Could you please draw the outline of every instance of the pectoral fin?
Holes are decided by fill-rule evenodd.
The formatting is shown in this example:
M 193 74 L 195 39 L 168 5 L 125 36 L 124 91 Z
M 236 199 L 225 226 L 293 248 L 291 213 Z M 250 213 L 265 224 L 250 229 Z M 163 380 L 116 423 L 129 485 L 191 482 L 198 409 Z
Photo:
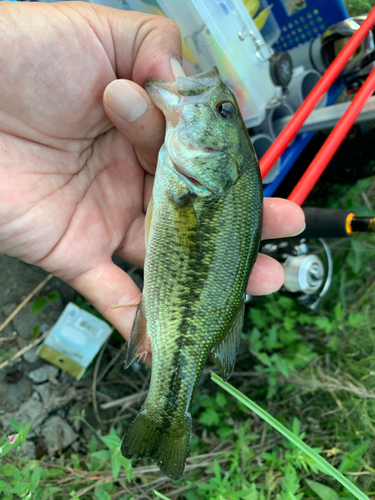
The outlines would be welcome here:
M 221 375 L 224 380 L 228 380 L 234 369 L 236 357 L 238 353 L 241 337 L 244 318 L 244 305 L 240 307 L 240 308 L 231 325 L 221 339 L 213 348 L 211 352 L 213 360 L 219 370 Z
M 149 239 L 151 227 L 152 218 L 153 210 L 153 199 L 152 196 L 149 202 L 145 218 L 145 244 L 146 250 L 148 249 Z
M 128 347 L 126 360 L 125 367 L 128 368 L 132 364 L 134 360 L 143 356 L 146 356 L 150 349 L 147 348 L 147 341 L 148 337 L 147 330 L 147 324 L 142 298 L 137 309 L 136 315 L 132 329 L 129 343 Z
M 186 200 L 183 204 L 174 203 L 175 224 L 177 240 L 186 253 L 190 255 L 195 254 L 201 255 L 201 238 L 197 215 L 192 200 Z

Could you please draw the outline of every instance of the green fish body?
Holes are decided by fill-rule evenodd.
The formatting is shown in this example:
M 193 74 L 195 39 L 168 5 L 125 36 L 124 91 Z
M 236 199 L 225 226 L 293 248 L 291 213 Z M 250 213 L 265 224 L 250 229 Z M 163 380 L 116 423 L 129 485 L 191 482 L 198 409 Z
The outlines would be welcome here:
M 166 140 L 160 151 L 152 197 L 146 217 L 146 254 L 143 296 L 138 308 L 127 355 L 127 367 L 144 352 L 147 342 L 151 342 L 152 358 L 152 373 L 150 389 L 144 405 L 123 439 L 121 451 L 126 458 L 151 457 L 165 475 L 176 480 L 182 476 L 187 455 L 191 429 L 191 410 L 192 399 L 207 358 L 211 354 L 224 379 L 228 378 L 233 370 L 242 330 L 246 285 L 258 252 L 262 220 L 262 184 L 257 159 L 234 96 L 221 80 L 215 69 L 192 77 L 179 78 L 173 83 L 150 79 L 145 88 L 155 103 L 165 114 L 167 121 Z

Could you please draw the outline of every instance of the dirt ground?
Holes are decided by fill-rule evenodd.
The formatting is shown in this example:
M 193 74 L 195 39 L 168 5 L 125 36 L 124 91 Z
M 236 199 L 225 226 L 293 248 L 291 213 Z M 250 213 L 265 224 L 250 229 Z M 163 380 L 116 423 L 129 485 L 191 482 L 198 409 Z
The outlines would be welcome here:
M 85 409 L 87 419 L 96 429 L 117 416 L 123 415 L 122 404 L 116 404 L 107 410 L 102 410 L 101 405 L 124 397 L 142 389 L 144 393 L 147 383 L 143 370 L 137 365 L 127 375 L 124 369 L 125 344 L 119 334 L 114 334 L 101 355 L 96 361 L 93 369 L 79 381 L 36 356 L 34 347 L 14 361 L 0 370 L 0 409 L 1 413 L 0 430 L 3 435 L 12 433 L 10 418 L 25 424 L 34 421 L 27 442 L 23 447 L 22 453 L 29 458 L 39 458 L 46 454 L 55 456 L 65 451 L 79 451 L 81 445 L 91 437 L 89 429 L 81 429 L 79 423 L 74 417 L 78 411 Z M 52 278 L 38 294 L 26 305 L 20 311 L 0 333 L 0 364 L 8 358 L 10 353 L 15 354 L 33 341 L 33 327 L 39 325 L 43 333 L 53 326 L 67 304 L 77 298 L 78 294 L 69 286 L 57 278 Z M 29 293 L 46 277 L 47 273 L 38 268 L 0 254 L 0 323 L 1 325 Z M 30 311 L 31 306 L 37 297 L 46 296 L 52 292 L 58 292 L 60 299 L 47 304 L 38 314 L 32 315 Z M 142 284 L 141 271 L 137 271 L 134 277 L 138 285 Z M 127 271 L 131 266 L 121 261 L 116 262 Z M 107 370 L 106 377 L 102 375 L 103 369 Z

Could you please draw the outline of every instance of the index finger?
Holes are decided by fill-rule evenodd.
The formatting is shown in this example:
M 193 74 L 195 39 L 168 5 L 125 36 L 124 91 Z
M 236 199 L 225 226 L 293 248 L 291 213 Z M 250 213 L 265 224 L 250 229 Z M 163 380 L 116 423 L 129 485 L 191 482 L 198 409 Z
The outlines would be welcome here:
M 305 217 L 301 208 L 293 202 L 279 198 L 264 198 L 264 204 L 262 240 L 282 238 L 296 236 L 304 230 L 305 226 Z

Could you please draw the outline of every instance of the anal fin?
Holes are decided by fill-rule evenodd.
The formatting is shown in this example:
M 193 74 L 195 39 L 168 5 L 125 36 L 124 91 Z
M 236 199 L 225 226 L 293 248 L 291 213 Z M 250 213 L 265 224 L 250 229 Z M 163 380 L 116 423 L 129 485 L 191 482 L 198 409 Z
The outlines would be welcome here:
M 147 340 L 148 336 L 147 331 L 147 322 L 144 309 L 143 297 L 138 305 L 138 306 L 135 318 L 132 329 L 128 347 L 126 360 L 125 367 L 128 368 L 132 364 L 134 360 L 142 356 L 147 354 Z
M 242 329 L 244 318 L 244 303 L 239 309 L 237 314 L 226 332 L 213 348 L 211 352 L 212 357 L 215 364 L 219 370 L 221 375 L 224 380 L 228 380 L 233 371 L 235 365 L 235 361 L 237 356 L 241 339 Z

